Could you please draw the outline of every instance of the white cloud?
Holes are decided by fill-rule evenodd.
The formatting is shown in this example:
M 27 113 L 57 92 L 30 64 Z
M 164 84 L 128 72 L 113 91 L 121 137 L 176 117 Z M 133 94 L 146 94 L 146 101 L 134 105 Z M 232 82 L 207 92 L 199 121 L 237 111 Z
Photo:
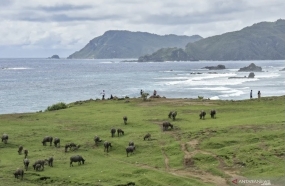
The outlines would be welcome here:
M 59 0 L 40 1 L 36 0 L 7 0 L 5 1 L 0 1 L 0 27 L 5 29 L 0 29 L 0 45 L 6 52 L 0 52 L 0 57 L 23 57 L 22 53 L 36 57 L 48 57 L 50 51 L 60 53 L 65 57 L 83 47 L 92 39 L 101 35 L 108 30 L 124 30 L 148 32 L 163 35 L 167 34 L 188 35 L 193 35 L 197 34 L 206 37 L 221 34 L 227 32 L 239 30 L 245 27 L 261 21 L 275 21 L 280 18 L 284 18 L 283 11 L 285 8 L 285 4 L 283 0 L 214 0 L 179 0 L 175 1 L 171 0 L 155 0 L 151 1 L 127 0 L 79 0 L 71 0 L 67 1 Z M 15 48 L 19 51 L 24 50 L 15 54 L 9 50 Z M 35 54 L 32 49 L 43 50 Z

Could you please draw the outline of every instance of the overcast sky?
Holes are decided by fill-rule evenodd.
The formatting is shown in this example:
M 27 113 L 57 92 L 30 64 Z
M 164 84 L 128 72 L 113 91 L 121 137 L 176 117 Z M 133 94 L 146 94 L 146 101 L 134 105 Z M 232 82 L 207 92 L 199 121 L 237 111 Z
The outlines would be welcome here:
M 239 30 L 252 24 L 264 21 L 274 22 L 278 19 L 285 19 L 285 0 L 172 0 L 154 0 L 150 1 L 142 0 L 0 0 L 0 58 L 13 57 L 37 57 L 44 58 L 49 57 L 54 54 L 58 54 L 62 58 L 68 57 L 72 53 L 81 49 L 92 39 L 101 35 L 106 31 L 111 30 L 119 30 L 140 31 L 164 35 L 168 34 L 185 35 L 191 36 L 197 34 L 205 38 L 211 36 Z

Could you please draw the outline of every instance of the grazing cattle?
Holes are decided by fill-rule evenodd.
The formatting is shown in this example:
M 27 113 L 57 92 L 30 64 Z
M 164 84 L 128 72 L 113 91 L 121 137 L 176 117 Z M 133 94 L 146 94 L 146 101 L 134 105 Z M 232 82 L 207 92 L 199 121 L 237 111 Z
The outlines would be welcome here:
M 99 142 L 101 142 L 103 141 L 99 138 L 101 137 L 96 136 L 94 137 L 95 145 L 98 145 Z
M 162 126 L 163 124 L 163 131 L 168 130 L 168 129 L 170 126 L 172 130 L 173 129 L 173 125 L 169 122 L 165 121 L 167 122 L 163 122 Z
M 120 135 L 124 135 L 124 131 L 121 129 L 117 129 L 118 138 Z
M 45 159 L 45 162 L 49 165 L 47 166 L 53 167 L 53 159 L 54 161 L 53 157 L 49 157 L 48 159 Z
M 74 150 L 72 151 L 77 150 L 78 150 L 80 146 L 81 145 L 76 145 L 76 144 L 72 142 L 65 145 L 65 151 L 66 153 L 69 147 L 69 150 Z
M 19 156 L 21 153 L 22 155 L 23 146 L 21 146 L 23 145 L 19 146 L 18 151 Z
M 168 115 L 168 117 L 173 119 L 174 120 L 175 120 L 177 115 L 177 111 L 170 111 Z
M 56 137 L 54 139 L 54 145 L 56 148 L 58 144 L 60 148 L 60 138 Z
M 73 166 L 72 162 L 73 163 L 74 162 L 78 162 L 78 165 L 81 165 L 81 161 L 83 165 L 85 161 L 85 159 L 83 159 L 83 157 L 79 155 L 75 155 L 75 156 L 70 157 L 70 166 Z
M 2 138 L 2 143 L 3 141 L 6 145 L 8 141 L 8 137 L 9 138 L 7 134 L 3 134 L 1 140 Z
M 124 116 L 123 119 L 125 126 L 127 124 L 127 120 L 128 120 L 127 116 Z
M 104 153 L 107 149 L 107 154 L 109 152 L 109 148 L 112 147 L 111 143 L 107 141 L 105 141 L 104 144 Z
M 152 134 L 148 133 L 144 136 L 144 140 L 148 139 L 149 141 L 151 137 L 151 135 Z
M 33 165 L 34 170 L 38 170 L 37 169 L 39 170 L 41 167 L 43 171 L 44 169 L 45 160 L 37 160 Z
M 116 132 L 116 129 L 114 128 L 112 128 L 111 131 L 111 135 L 113 138 Z
M 214 118 L 215 120 L 216 116 L 216 110 L 211 110 L 210 112 L 211 118 Z
M 135 146 L 130 146 L 126 147 L 127 158 L 128 156 L 128 154 L 131 153 L 133 154 L 134 149 L 135 151 Z
M 28 170 L 29 162 L 29 161 L 26 157 L 23 161 L 25 168 L 26 172 Z
M 129 144 L 129 146 L 134 146 L 134 142 L 132 141 L 130 141 Z
M 28 154 L 28 150 L 26 148 L 24 151 L 25 158 L 27 158 Z
M 50 146 L 52 146 L 53 137 L 49 136 L 45 136 L 42 142 L 43 145 L 46 146 L 46 142 L 50 142 Z
M 14 172 L 15 179 L 16 177 L 18 179 L 20 175 L 22 180 L 23 178 L 24 172 L 25 171 L 19 168 Z
M 205 119 L 206 113 L 204 110 L 202 110 L 199 115 L 200 117 L 200 119 Z

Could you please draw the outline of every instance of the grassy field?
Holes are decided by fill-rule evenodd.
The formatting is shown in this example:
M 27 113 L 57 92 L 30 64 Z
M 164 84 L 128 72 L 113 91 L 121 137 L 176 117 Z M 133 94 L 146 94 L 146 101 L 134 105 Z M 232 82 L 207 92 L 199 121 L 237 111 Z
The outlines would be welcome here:
M 163 185 L 176 186 L 191 185 L 195 186 L 218 185 L 231 185 L 234 179 L 256 179 L 270 180 L 273 185 L 281 185 L 285 182 L 284 178 L 285 126 L 285 96 L 238 101 L 222 101 L 187 99 L 170 99 L 158 98 L 145 101 L 139 98 L 134 98 L 126 100 L 98 100 L 80 101 L 70 104 L 67 109 L 45 112 L 0 115 L 0 133 L 6 133 L 10 136 L 7 144 L 0 143 L 0 185 L 21 185 L 25 186 L 42 185 L 99 185 L 103 186 L 116 185 L 129 185 L 156 186 Z M 23 160 L 24 156 L 17 153 L 19 145 L 29 150 L 30 165 L 24 176 L 23 180 L 15 179 L 13 173 L 18 167 L 23 168 Z M 45 166 L 44 171 L 34 171 L 31 165 L 38 159 L 43 159 L 54 156 L 54 167 Z M 61 138 L 61 147 L 43 146 L 41 142 L 43 137 L 48 135 Z M 95 134 L 105 141 L 110 141 L 113 146 L 109 153 L 104 152 L 103 142 L 96 147 L 93 140 Z M 73 167 L 68 166 L 70 156 L 79 154 L 86 160 L 84 165 L 79 165 L 75 162 Z M 64 144 L 71 142 L 82 145 L 77 151 L 64 152 Z M 137 150 L 127 158 L 125 149 L 129 141 L 134 141 Z M 110 131 L 112 127 L 125 130 L 125 135 L 112 137 Z M 172 130 L 162 131 L 162 121 L 170 121 L 174 126 Z M 175 122 L 168 118 L 168 112 L 175 109 L 178 113 Z M 211 119 L 209 113 L 212 108 L 217 110 L 216 119 Z M 205 110 L 207 114 L 205 119 L 199 119 L 200 110 Z M 144 141 L 143 136 L 148 133 L 152 134 L 151 140 Z M 124 115 L 128 116 L 128 124 L 124 124 L 123 119 Z

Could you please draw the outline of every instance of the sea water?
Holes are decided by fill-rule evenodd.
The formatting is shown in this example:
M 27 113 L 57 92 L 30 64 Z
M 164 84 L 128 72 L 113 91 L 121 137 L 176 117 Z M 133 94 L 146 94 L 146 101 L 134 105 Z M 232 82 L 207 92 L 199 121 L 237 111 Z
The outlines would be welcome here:
M 0 59 L 0 114 L 10 113 L 33 112 L 44 110 L 49 106 L 56 103 L 61 102 L 69 103 L 81 100 L 96 99 L 101 99 L 103 89 L 105 92 L 105 99 L 111 96 L 123 97 L 127 96 L 131 98 L 140 96 L 140 90 L 152 94 L 155 89 L 158 95 L 168 98 L 196 98 L 201 95 L 206 99 L 237 100 L 249 99 L 250 94 L 250 90 L 253 90 L 253 98 L 257 98 L 257 93 L 260 89 L 262 97 L 285 95 L 284 83 L 285 71 L 279 71 L 285 67 L 284 60 L 272 61 L 274 60 L 254 61 L 211 61 L 179 62 L 125 62 L 121 59 L 95 59 L 91 60 L 51 59 Z M 229 79 L 229 77 L 241 77 L 248 76 L 249 72 L 238 72 L 238 69 L 253 64 L 262 67 L 263 72 L 255 72 L 255 78 L 237 78 Z M 212 70 L 202 69 L 206 66 L 216 66 L 220 64 L 225 65 L 226 69 L 222 70 Z

